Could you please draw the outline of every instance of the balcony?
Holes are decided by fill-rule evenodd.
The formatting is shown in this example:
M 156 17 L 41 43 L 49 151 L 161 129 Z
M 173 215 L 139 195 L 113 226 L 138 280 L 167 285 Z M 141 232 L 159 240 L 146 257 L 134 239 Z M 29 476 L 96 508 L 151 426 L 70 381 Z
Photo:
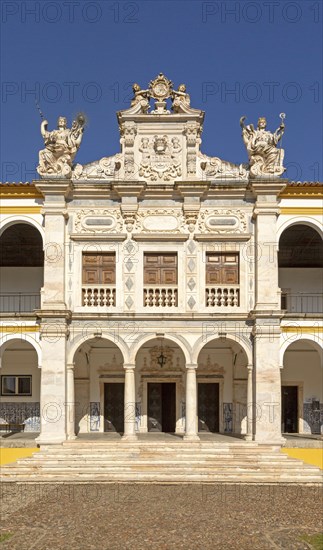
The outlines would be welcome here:
M 82 305 L 86 307 L 116 307 L 116 289 L 115 285 L 109 285 L 108 287 L 104 285 L 82 285 Z
M 206 307 L 235 307 L 239 306 L 239 285 L 227 285 L 225 286 L 210 286 L 206 287 Z
M 0 294 L 0 311 L 3 313 L 31 313 L 36 309 L 40 309 L 40 292 L 29 293 L 17 292 L 6 292 Z
M 285 310 L 289 313 L 323 313 L 323 293 L 289 293 L 283 292 L 281 295 L 281 309 Z
M 178 305 L 178 290 L 177 286 L 165 286 L 161 287 L 159 286 L 151 285 L 144 287 L 144 307 L 173 307 Z

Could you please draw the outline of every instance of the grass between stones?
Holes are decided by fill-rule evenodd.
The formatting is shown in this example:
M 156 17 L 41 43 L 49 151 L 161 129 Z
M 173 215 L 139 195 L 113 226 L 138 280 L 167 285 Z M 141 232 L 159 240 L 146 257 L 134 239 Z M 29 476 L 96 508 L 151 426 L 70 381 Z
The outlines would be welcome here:
M 13 535 L 13 533 L 9 532 L 4 532 L 6 533 L 1 533 L 0 536 L 0 543 L 4 542 L 11 538 Z
M 321 534 L 311 535 L 304 535 L 300 537 L 300 539 L 310 544 L 313 549 L 316 550 L 323 550 L 323 533 L 319 533 Z

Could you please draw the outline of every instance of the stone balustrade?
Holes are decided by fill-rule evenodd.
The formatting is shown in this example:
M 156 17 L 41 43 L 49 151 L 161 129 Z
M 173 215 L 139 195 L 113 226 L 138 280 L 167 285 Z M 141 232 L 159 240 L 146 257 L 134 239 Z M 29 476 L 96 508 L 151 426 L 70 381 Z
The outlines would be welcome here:
M 102 285 L 82 285 L 82 305 L 88 307 L 107 307 L 116 305 L 116 289 L 115 285 L 108 285 L 110 286 Z
M 144 307 L 170 307 L 178 305 L 178 290 L 177 286 L 166 286 L 168 285 L 161 286 L 157 286 L 152 285 L 144 287 Z
M 239 285 L 227 285 L 225 286 L 210 286 L 206 287 L 206 307 L 228 307 L 239 306 Z

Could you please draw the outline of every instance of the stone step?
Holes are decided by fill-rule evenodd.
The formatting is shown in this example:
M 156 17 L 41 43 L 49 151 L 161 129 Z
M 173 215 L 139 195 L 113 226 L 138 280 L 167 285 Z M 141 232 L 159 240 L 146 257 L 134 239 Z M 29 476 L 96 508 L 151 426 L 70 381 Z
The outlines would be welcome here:
M 112 467 L 119 464 L 151 464 L 162 463 L 166 465 L 175 464 L 190 464 L 195 467 L 199 467 L 200 464 L 216 468 L 222 465 L 227 465 L 238 466 L 242 464 L 252 465 L 256 464 L 262 467 L 272 466 L 275 467 L 285 466 L 288 464 L 294 464 L 305 465 L 301 460 L 288 461 L 276 459 L 270 460 L 263 460 L 259 459 L 255 460 L 244 460 L 238 457 L 228 460 L 215 460 L 211 458 L 207 459 L 192 460 L 186 457 L 175 457 L 171 459 L 163 457 L 153 457 L 155 458 L 139 457 L 133 460 L 133 457 L 124 457 L 120 459 L 109 459 L 105 457 L 78 458 L 78 459 L 62 457 L 48 457 L 44 459 L 39 458 L 31 459 L 19 459 L 18 464 L 35 464 L 40 465 L 49 463 L 72 464 L 105 464 L 108 466 Z
M 204 474 L 196 473 L 192 474 L 182 473 L 171 474 L 162 472 L 158 474 L 155 472 L 145 472 L 134 476 L 134 472 L 124 473 L 84 473 L 71 474 L 65 471 L 61 475 L 45 473 L 41 476 L 38 474 L 5 474 L 1 477 L 3 482 L 8 481 L 30 482 L 34 481 L 41 482 L 60 482 L 71 483 L 80 481 L 87 482 L 165 482 L 182 482 L 180 483 L 194 482 L 243 483 L 263 483 L 267 484 L 274 483 L 315 484 L 322 484 L 322 477 L 315 475 L 304 477 L 302 474 L 298 475 L 279 474 L 273 475 L 266 473 L 252 473 L 246 474 L 238 473 Z
M 306 475 L 313 473 L 321 474 L 320 470 L 314 466 L 306 466 L 300 461 L 295 463 L 293 462 L 282 465 L 277 465 L 243 464 L 231 464 L 225 463 L 217 465 L 212 464 L 206 465 L 201 463 L 198 467 L 188 462 L 168 463 L 161 461 L 155 463 L 143 462 L 123 462 L 118 464 L 94 463 L 65 463 L 59 463 L 52 461 L 48 461 L 40 463 L 31 463 L 21 461 L 13 466 L 4 466 L 1 470 L 2 474 L 9 471 L 35 471 L 44 472 L 48 470 L 64 471 L 99 471 L 103 469 L 113 472 L 122 471 L 134 471 L 138 470 L 139 472 L 153 470 L 157 471 L 163 469 L 169 472 L 173 470 L 205 472 L 214 471 L 259 471 L 268 472 L 299 471 Z
M 193 461 L 208 460 L 214 460 L 218 461 L 223 460 L 234 460 L 236 459 L 250 461 L 256 460 L 271 461 L 284 461 L 288 460 L 288 456 L 285 454 L 276 455 L 265 453 L 251 456 L 240 453 L 232 453 L 223 455 L 219 455 L 212 453 L 205 454 L 177 453 L 162 452 L 156 453 L 151 453 L 145 452 L 139 453 L 133 452 L 121 453 L 102 453 L 91 451 L 93 452 L 83 453 L 79 452 L 75 453 L 65 453 L 61 452 L 57 453 L 34 453 L 32 457 L 40 459 L 45 459 L 52 456 L 56 459 L 85 459 L 89 460 L 93 459 L 112 460 L 134 459 L 143 458 L 154 460 L 156 458 L 163 458 L 171 460 L 176 459 L 189 459 Z

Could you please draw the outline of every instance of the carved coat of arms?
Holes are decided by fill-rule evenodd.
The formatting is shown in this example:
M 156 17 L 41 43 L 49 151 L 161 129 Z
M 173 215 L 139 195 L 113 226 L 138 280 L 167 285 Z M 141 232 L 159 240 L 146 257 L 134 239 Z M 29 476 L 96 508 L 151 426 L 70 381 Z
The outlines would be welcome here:
M 168 181 L 182 175 L 182 162 L 181 155 L 182 147 L 179 138 L 175 136 L 171 138 L 165 135 L 162 136 L 156 135 L 152 138 L 142 137 L 139 150 L 142 154 L 139 171 L 139 175 L 152 181 L 161 180 Z

